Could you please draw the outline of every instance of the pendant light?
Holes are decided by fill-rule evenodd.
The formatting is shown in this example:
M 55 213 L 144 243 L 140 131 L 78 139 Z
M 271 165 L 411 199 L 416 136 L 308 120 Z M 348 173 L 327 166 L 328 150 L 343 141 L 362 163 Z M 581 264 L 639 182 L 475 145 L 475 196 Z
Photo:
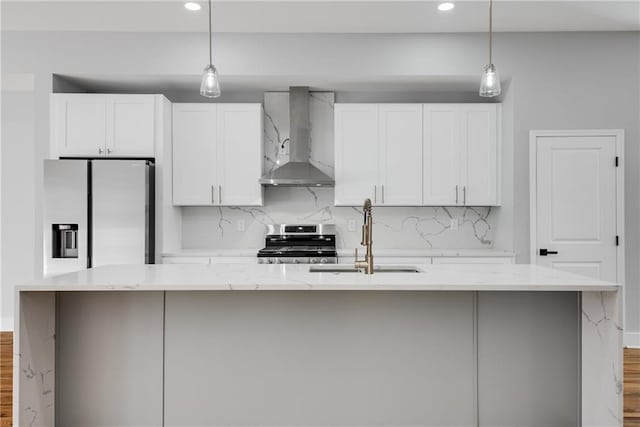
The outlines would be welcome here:
M 208 0 L 209 14 L 209 64 L 204 68 L 200 88 L 200 94 L 205 97 L 211 98 L 215 98 L 219 97 L 221 93 L 218 72 L 212 62 L 212 47 L 211 10 L 211 0 Z
M 495 97 L 500 95 L 501 89 L 499 77 L 495 67 L 492 62 L 492 0 L 489 0 L 489 63 L 485 66 L 480 85 L 479 94 L 482 97 Z

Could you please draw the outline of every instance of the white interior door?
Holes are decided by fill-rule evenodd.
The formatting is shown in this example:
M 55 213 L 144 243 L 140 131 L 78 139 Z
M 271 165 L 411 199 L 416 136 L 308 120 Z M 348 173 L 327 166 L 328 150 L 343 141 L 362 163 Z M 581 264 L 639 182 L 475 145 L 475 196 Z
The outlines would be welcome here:
M 379 106 L 380 140 L 380 171 L 381 177 L 380 202 L 385 205 L 417 206 L 422 204 L 422 104 L 384 104 Z
M 608 281 L 617 281 L 617 253 L 616 244 L 617 220 L 616 136 L 537 136 L 534 144 L 536 157 L 535 178 L 535 238 L 537 244 L 532 259 L 538 264 Z

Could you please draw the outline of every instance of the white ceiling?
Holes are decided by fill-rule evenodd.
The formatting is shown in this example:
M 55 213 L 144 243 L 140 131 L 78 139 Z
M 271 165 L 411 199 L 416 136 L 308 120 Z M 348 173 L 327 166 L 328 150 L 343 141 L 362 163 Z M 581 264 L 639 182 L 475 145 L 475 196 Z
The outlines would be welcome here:
M 439 2 L 431 0 L 332 0 L 292 0 L 284 1 L 262 0 L 214 0 L 213 13 L 214 32 L 295 33 L 418 33 L 441 32 L 483 32 L 487 30 L 487 0 L 454 1 L 457 7 L 451 12 L 439 12 L 436 7 Z M 204 8 L 198 12 L 187 11 L 180 0 L 151 1 L 91 0 L 61 1 L 0 0 L 2 31 L 107 31 L 136 32 L 191 32 L 207 30 L 206 2 L 200 1 Z M 640 31 L 640 0 L 623 1 L 569 0 L 554 1 L 494 0 L 494 29 L 498 31 Z

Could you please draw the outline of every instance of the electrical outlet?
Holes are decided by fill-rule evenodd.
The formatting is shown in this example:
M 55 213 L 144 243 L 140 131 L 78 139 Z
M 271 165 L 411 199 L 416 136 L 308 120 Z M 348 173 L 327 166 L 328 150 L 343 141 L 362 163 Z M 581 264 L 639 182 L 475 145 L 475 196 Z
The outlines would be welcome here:
M 244 232 L 246 228 L 244 220 L 238 220 L 237 223 L 237 231 L 240 232 Z
M 351 232 L 355 232 L 356 230 L 356 222 L 354 219 L 350 219 L 349 221 L 348 219 L 348 231 Z
M 450 230 L 457 230 L 459 225 L 457 216 L 450 219 Z

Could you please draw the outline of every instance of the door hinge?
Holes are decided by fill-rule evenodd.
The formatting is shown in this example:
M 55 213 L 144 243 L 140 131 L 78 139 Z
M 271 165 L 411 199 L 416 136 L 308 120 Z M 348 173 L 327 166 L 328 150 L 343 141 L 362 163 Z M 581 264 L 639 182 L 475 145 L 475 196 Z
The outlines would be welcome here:
M 620 236 L 616 235 L 615 242 L 616 242 L 616 246 L 619 246 L 619 237 Z
M 615 159 L 615 167 L 619 167 L 619 156 L 616 156 Z

